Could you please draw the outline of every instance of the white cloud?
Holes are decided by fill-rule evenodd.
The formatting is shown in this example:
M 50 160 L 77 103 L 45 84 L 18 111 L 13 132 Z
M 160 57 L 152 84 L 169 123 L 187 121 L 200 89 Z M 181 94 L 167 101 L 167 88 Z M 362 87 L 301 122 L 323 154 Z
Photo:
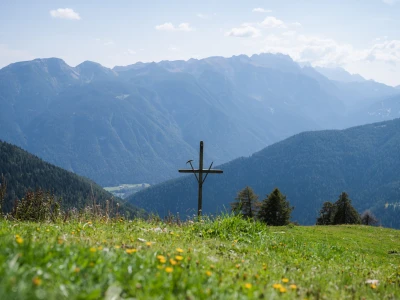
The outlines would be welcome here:
M 78 13 L 73 10 L 74 9 L 66 8 L 59 8 L 56 10 L 52 10 L 49 12 L 52 17 L 55 18 L 65 19 L 72 20 L 80 20 L 81 18 Z
M 110 39 L 94 38 L 95 41 L 102 44 L 102 45 L 107 46 L 114 46 L 115 44 L 115 42 L 114 41 Z
M 262 27 L 267 28 L 285 28 L 287 27 L 283 21 L 272 16 L 268 16 L 270 17 L 266 17 L 260 24 Z
M 350 44 L 339 42 L 334 39 L 316 36 L 300 34 L 294 31 L 287 31 L 279 34 L 269 34 L 263 40 L 264 45 L 260 50 L 264 52 L 283 53 L 290 55 L 295 60 L 301 62 L 309 62 L 314 65 L 325 66 L 344 66 L 348 64 L 359 62 L 377 62 L 389 64 L 395 66 L 400 66 L 400 40 L 375 39 L 371 44 L 371 46 L 357 49 Z
M 217 15 L 216 13 L 208 14 L 199 13 L 197 14 L 196 15 L 196 16 L 202 19 L 209 19 L 216 16 Z
M 288 30 L 290 31 L 286 31 L 281 34 L 284 36 L 293 36 L 297 34 L 297 32 L 292 30 Z
M 106 46 L 110 46 L 115 45 L 114 41 L 112 40 L 108 40 L 104 41 L 103 45 Z
M 135 55 L 136 53 L 136 51 L 129 49 L 128 49 L 123 53 L 126 55 Z
M 182 23 L 177 26 L 175 26 L 171 23 L 170 22 L 166 22 L 166 23 L 159 25 L 155 26 L 156 31 L 157 30 L 164 31 L 183 31 L 187 32 L 195 30 L 189 25 L 191 24 L 188 23 Z
M 400 63 L 400 40 L 384 40 L 384 41 L 375 43 L 371 48 L 367 50 L 367 53 L 365 59 L 369 61 L 380 61 L 396 65 L 394 64 Z
M 197 17 L 204 19 L 208 19 L 209 17 L 209 15 L 200 13 L 199 14 L 198 12 Z
M 399 0 L 382 0 L 382 2 L 386 3 L 384 4 L 392 5 L 396 4 Z
M 359 59 L 362 54 L 360 51 L 356 51 L 351 45 L 339 43 L 332 39 L 300 34 L 292 31 L 288 31 L 278 35 L 272 34 L 268 35 L 264 40 L 264 46 L 261 51 L 277 53 L 284 53 L 290 55 L 295 60 L 301 62 L 309 62 L 315 65 L 325 66 L 334 65 L 343 65 L 351 61 Z
M 168 50 L 174 52 L 179 51 L 179 48 L 175 46 L 172 45 L 168 47 Z
M 175 28 L 173 24 L 168 22 L 169 23 L 165 23 L 160 25 L 155 26 L 155 28 L 156 30 L 171 31 L 175 30 Z
M 251 37 L 252 38 L 260 36 L 260 30 L 256 28 L 250 24 L 245 23 L 240 27 L 236 28 L 232 28 L 230 31 L 225 33 L 226 36 L 239 37 L 243 37 L 247 38 Z
M 262 8 L 258 7 L 260 8 L 255 8 L 251 11 L 253 12 L 264 13 L 270 13 L 273 11 L 271 10 Z
M 184 31 L 191 31 L 194 29 L 192 28 L 191 28 L 189 23 L 182 23 L 178 26 L 177 30 Z
M 298 28 L 302 25 L 298 22 L 290 23 L 286 23 L 278 18 L 271 16 L 267 16 L 262 22 L 258 23 L 244 23 L 239 27 L 233 28 L 228 32 L 225 33 L 226 36 L 241 37 L 256 37 L 260 36 L 263 30 L 268 29 L 269 31 L 274 30 L 285 29 Z M 290 33 L 296 32 L 292 30 L 286 32 L 286 36 Z
M 293 27 L 302 27 L 302 24 L 298 22 L 294 22 L 289 24 L 290 25 Z

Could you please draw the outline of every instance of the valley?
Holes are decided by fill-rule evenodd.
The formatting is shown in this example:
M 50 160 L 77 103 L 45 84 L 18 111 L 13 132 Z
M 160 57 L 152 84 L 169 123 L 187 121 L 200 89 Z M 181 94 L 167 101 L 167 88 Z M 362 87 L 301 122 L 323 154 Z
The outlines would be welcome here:
M 117 186 L 111 187 L 104 187 L 105 190 L 111 193 L 115 196 L 124 199 L 145 188 L 149 187 L 150 185 L 146 183 L 142 183 L 140 184 L 122 184 Z

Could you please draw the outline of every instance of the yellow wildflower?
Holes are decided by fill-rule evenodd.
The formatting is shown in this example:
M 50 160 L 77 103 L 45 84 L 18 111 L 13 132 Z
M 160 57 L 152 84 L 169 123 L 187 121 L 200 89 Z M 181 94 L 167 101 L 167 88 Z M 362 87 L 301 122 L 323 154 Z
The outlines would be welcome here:
M 131 248 L 133 249 L 126 249 L 126 253 L 129 254 L 131 254 L 137 252 L 137 249 Z
M 38 277 L 34 277 L 32 280 L 32 283 L 36 286 L 38 286 L 42 284 L 42 280 Z
M 179 253 L 183 253 L 185 251 L 183 249 L 179 248 L 178 248 L 175 250 Z
M 287 278 L 283 278 L 282 281 L 284 283 L 288 283 L 289 281 L 289 279 Z
M 375 284 L 371 284 L 370 286 L 372 289 L 376 289 L 377 286 Z
M 286 288 L 282 287 L 278 290 L 282 293 L 285 293 L 287 291 Z
M 172 273 L 173 272 L 173 268 L 172 267 L 169 267 L 165 268 L 165 271 L 168 273 Z
M 175 256 L 175 259 L 178 261 L 182 261 L 183 259 L 183 257 L 178 255 L 179 256 Z
M 243 286 L 247 289 L 251 289 L 252 288 L 252 284 L 251 283 L 247 283 Z
M 98 250 L 96 248 L 92 247 L 88 250 L 91 252 L 94 253 Z
M 151 242 L 146 242 L 146 245 L 150 247 L 152 244 Z
M 172 265 L 176 265 L 177 263 L 177 261 L 171 258 L 170 261 L 170 262 Z
M 293 290 L 297 289 L 297 286 L 295 284 L 291 284 L 289 287 Z
M 119 249 L 121 247 L 119 245 L 115 245 L 114 247 L 115 249 Z
M 23 242 L 23 238 L 19 236 L 17 238 L 16 236 L 16 241 L 18 244 L 22 244 Z
M 212 272 L 210 271 L 206 271 L 206 275 L 210 277 L 212 274 Z
M 159 260 L 165 259 L 166 258 L 162 255 L 158 255 L 157 258 Z
M 273 288 L 275 289 L 279 289 L 282 288 L 282 285 L 278 283 L 274 283 L 276 284 L 273 284 Z

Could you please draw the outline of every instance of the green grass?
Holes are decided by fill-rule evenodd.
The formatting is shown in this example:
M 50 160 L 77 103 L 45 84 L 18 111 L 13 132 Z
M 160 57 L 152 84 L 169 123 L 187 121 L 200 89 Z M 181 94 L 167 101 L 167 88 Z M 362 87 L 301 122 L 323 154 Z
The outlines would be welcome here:
M 0 299 L 118 299 L 122 298 L 153 299 L 328 299 L 400 299 L 400 231 L 386 228 L 356 226 L 268 227 L 262 224 L 227 216 L 201 222 L 190 222 L 180 225 L 170 225 L 158 222 L 146 222 L 141 220 L 110 222 L 101 221 L 85 222 L 74 221 L 56 224 L 20 223 L 0 220 Z M 376 287 L 364 282 L 369 279 L 380 280 Z

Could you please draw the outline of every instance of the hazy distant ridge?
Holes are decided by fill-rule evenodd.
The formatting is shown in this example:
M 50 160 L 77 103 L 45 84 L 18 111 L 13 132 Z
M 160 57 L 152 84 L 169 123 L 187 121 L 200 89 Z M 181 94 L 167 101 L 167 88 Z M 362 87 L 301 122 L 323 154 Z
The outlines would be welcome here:
M 207 160 L 222 163 L 244 155 L 249 155 L 268 145 L 302 131 L 329 128 L 342 128 L 351 125 L 399 117 L 398 101 L 392 100 L 400 91 L 391 87 L 374 82 L 345 82 L 331 81 L 310 67 L 302 68 L 287 55 L 277 54 L 261 54 L 249 57 L 242 55 L 229 58 L 211 57 L 201 60 L 191 59 L 187 61 L 164 61 L 157 63 L 139 63 L 129 66 L 110 69 L 93 62 L 87 61 L 75 67 L 68 66 L 62 59 L 53 58 L 14 63 L 0 70 L 0 138 L 17 145 L 50 162 L 69 170 L 88 177 L 103 185 L 116 185 L 122 183 L 156 183 L 176 176 L 176 169 L 189 159 L 197 157 L 199 140 L 204 140 L 207 146 L 205 154 Z

